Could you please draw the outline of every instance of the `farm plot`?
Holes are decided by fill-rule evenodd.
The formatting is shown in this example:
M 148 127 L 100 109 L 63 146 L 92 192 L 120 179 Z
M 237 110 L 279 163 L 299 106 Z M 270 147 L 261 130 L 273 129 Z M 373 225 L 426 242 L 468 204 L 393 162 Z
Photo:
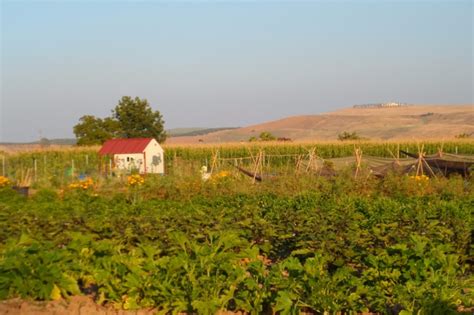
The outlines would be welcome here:
M 276 313 L 369 312 L 399 314 L 468 311 L 473 307 L 472 241 L 474 198 L 472 177 L 428 177 L 416 173 L 411 176 L 391 174 L 378 179 L 361 169 L 349 166 L 328 179 L 311 172 L 311 158 L 315 152 L 326 159 L 350 156 L 354 151 L 381 157 L 377 162 L 391 156 L 399 149 L 414 153 L 420 148 L 419 144 L 371 143 L 343 144 L 325 143 L 321 144 L 259 144 L 250 146 L 192 147 L 166 147 L 167 176 L 160 177 L 104 173 L 101 166 L 110 165 L 110 161 L 100 159 L 93 149 L 30 152 L 5 156 L 0 181 L 0 299 L 20 298 L 24 300 L 54 301 L 84 294 L 106 309 L 149 310 L 165 313 L 188 313 L 211 314 L 221 311 L 252 313 Z M 262 158 L 260 171 L 277 171 L 279 176 L 255 186 L 233 166 L 251 154 L 248 168 L 256 161 L 258 152 Z M 450 143 L 428 143 L 423 146 L 425 153 L 434 153 L 442 147 L 444 152 L 470 154 L 474 149 L 472 142 L 461 141 Z M 10 187 L 30 181 L 34 194 L 25 199 Z M 202 181 L 198 171 L 204 163 L 215 169 L 207 181 Z
M 233 144 L 214 146 L 206 145 L 186 146 L 164 145 L 165 153 L 165 173 L 172 176 L 180 176 L 184 174 L 197 173 L 203 164 L 211 167 L 213 156 L 217 156 L 220 161 L 227 159 L 225 163 L 220 162 L 219 167 L 230 167 L 241 159 L 252 155 L 256 156 L 260 152 L 264 152 L 266 157 L 265 164 L 270 170 L 274 170 L 288 174 L 295 173 L 299 161 L 303 160 L 308 153 L 313 151 L 320 158 L 328 159 L 353 156 L 356 148 L 360 149 L 364 156 L 371 156 L 391 158 L 400 150 L 417 154 L 420 148 L 420 143 L 413 142 L 333 142 L 311 143 L 263 143 Z M 97 153 L 99 148 L 84 148 L 53 149 L 45 148 L 37 151 L 10 153 L 0 152 L 0 175 L 5 176 L 15 181 L 25 182 L 34 188 L 41 187 L 61 188 L 79 177 L 98 177 L 109 176 L 114 172 L 111 170 L 112 162 L 109 158 L 101 158 Z M 470 140 L 459 140 L 455 141 L 438 142 L 428 141 L 423 143 L 423 152 L 427 154 L 433 154 L 441 150 L 446 153 L 474 155 L 474 142 Z M 244 166 L 251 165 L 246 160 Z
M 79 295 L 91 296 L 97 304 L 124 310 L 152 309 L 162 313 L 214 314 L 220 311 L 244 312 L 254 314 L 277 313 L 369 312 L 399 314 L 468 311 L 473 305 L 472 241 L 474 198 L 472 180 L 455 176 L 448 179 L 389 175 L 383 179 L 355 178 L 347 173 L 328 179 L 306 175 L 282 177 L 256 185 L 249 185 L 249 180 L 230 172 L 203 182 L 198 174 L 161 177 L 131 177 L 127 180 L 111 179 L 99 182 L 87 179 L 57 189 L 41 188 L 30 198 L 21 197 L 6 184 L 0 190 L 0 299 L 56 300 Z

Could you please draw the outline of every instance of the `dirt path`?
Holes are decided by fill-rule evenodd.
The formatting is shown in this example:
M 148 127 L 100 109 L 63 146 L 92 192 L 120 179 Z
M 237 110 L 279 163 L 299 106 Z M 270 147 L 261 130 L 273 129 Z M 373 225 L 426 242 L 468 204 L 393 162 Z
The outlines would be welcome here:
M 131 311 L 117 310 L 111 307 L 106 307 L 98 305 L 94 302 L 92 298 L 85 296 L 73 296 L 68 301 L 64 300 L 44 302 L 26 301 L 19 299 L 13 299 L 4 301 L 0 301 L 0 314 L 3 315 L 83 315 L 148 315 L 154 314 L 157 310 L 145 310 Z

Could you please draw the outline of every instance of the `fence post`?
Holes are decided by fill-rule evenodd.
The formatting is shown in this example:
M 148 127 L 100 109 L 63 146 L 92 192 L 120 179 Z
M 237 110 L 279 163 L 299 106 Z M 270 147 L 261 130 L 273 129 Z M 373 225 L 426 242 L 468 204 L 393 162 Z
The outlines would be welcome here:
M 6 174 L 5 169 L 5 157 L 6 156 L 2 155 L 2 176 L 5 177 L 5 172 Z
M 43 157 L 43 176 L 46 176 L 47 164 L 47 159 L 45 154 Z
M 34 182 L 37 182 L 37 160 L 35 157 L 34 162 Z
M 72 164 L 71 169 L 71 177 L 74 177 L 75 166 L 74 165 L 74 159 L 72 159 L 72 163 L 71 166 Z

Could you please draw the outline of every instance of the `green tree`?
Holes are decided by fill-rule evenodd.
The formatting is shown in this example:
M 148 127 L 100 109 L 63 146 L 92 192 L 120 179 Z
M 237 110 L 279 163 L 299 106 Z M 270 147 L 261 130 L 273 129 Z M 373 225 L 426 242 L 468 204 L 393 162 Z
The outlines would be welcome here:
M 90 115 L 86 115 L 80 118 L 80 122 L 72 128 L 76 137 L 78 145 L 88 145 L 101 144 L 109 139 L 119 137 L 129 138 L 142 137 L 149 137 L 154 138 L 159 142 L 165 142 L 167 134 L 164 130 L 164 122 L 159 111 L 153 111 L 146 99 L 141 99 L 137 97 L 133 99 L 129 96 L 124 96 L 112 112 L 112 117 L 108 117 L 103 119 Z
M 263 131 L 265 132 L 261 132 L 258 138 L 254 136 L 253 136 L 248 140 L 249 142 L 262 141 L 271 141 L 276 140 L 275 136 L 269 132 L 267 131 Z
M 39 142 L 40 146 L 45 147 L 47 147 L 51 145 L 51 141 L 47 138 L 45 137 L 41 137 L 43 138 L 40 138 Z
M 259 139 L 262 141 L 272 141 L 276 139 L 275 136 L 273 136 L 270 132 L 266 131 L 262 132 L 259 136 Z
M 103 144 L 105 141 L 114 137 L 119 133 L 120 127 L 117 121 L 111 118 L 107 118 L 103 119 L 90 115 L 86 115 L 81 117 L 78 124 L 74 126 L 73 130 L 77 140 L 77 145 L 88 145 Z
M 165 142 L 167 134 L 164 130 L 164 122 L 162 116 L 159 111 L 153 111 L 146 99 L 140 99 L 138 96 L 133 99 L 129 96 L 123 96 L 113 111 L 113 118 L 117 120 L 120 126 L 120 135 L 126 138 L 149 137 L 155 138 L 159 142 Z

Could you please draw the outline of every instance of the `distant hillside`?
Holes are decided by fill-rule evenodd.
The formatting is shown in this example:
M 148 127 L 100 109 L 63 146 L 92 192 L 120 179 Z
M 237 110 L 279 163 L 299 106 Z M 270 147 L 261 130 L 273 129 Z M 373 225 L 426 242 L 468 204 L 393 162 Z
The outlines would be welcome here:
M 61 148 L 68 147 L 75 145 L 76 141 L 75 139 L 69 139 L 51 139 L 40 141 L 18 143 L 4 142 L 0 142 L 0 152 L 10 152 L 8 153 L 36 150 L 47 148 L 50 149 L 57 149 Z
M 166 131 L 169 137 L 177 137 L 189 134 L 196 131 L 205 130 L 209 128 L 200 128 L 196 127 L 198 128 L 175 128 L 167 130 Z
M 63 139 L 51 139 L 49 140 L 50 144 L 57 145 L 75 145 L 76 143 L 76 139 L 70 138 L 65 138 Z M 41 143 L 41 141 L 38 141 L 34 143 L 42 144 Z
M 8 146 L 9 145 L 41 145 L 39 144 L 46 145 L 75 145 L 76 143 L 76 139 L 68 138 L 52 139 L 48 139 L 44 139 L 39 141 L 27 142 L 18 143 L 18 142 L 12 143 L 14 142 L 0 142 L 0 145 Z
M 222 127 L 220 128 L 181 128 L 171 129 L 167 131 L 168 135 L 171 137 L 178 137 L 195 136 L 204 135 L 215 132 L 229 130 L 238 129 L 238 127 Z
M 267 131 L 278 137 L 283 137 L 299 141 L 324 140 L 337 140 L 337 135 L 345 131 L 354 132 L 365 138 L 386 140 L 391 139 L 451 139 L 460 134 L 474 134 L 474 104 L 467 105 L 418 105 L 388 108 L 350 108 L 319 115 L 313 115 L 295 116 L 251 126 L 236 129 L 214 132 L 200 136 L 185 136 L 177 138 L 170 138 L 168 143 L 186 143 L 207 142 L 205 143 L 247 141 L 251 136 L 258 136 L 262 131 Z

